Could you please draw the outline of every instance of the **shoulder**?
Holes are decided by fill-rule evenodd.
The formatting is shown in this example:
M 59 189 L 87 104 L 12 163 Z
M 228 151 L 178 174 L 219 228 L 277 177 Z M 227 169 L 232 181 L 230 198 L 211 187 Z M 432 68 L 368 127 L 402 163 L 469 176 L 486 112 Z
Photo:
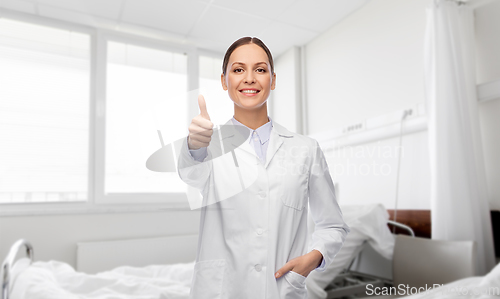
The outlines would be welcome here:
M 283 126 L 278 123 L 274 122 L 273 123 L 273 127 L 276 133 L 283 137 L 287 138 L 287 141 L 293 144 L 298 145 L 310 147 L 313 151 L 314 150 L 318 147 L 318 143 L 317 140 L 311 137 L 305 135 L 290 131 Z

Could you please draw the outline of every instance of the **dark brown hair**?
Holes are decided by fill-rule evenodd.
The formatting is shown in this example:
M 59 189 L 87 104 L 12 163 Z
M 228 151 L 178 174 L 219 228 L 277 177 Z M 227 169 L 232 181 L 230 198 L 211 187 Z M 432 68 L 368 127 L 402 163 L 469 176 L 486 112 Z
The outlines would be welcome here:
M 266 53 L 268 57 L 269 62 L 271 69 L 271 75 L 274 74 L 274 65 L 272 55 L 270 51 L 267 47 L 259 38 L 255 37 L 242 37 L 234 42 L 227 50 L 224 57 L 223 62 L 222 69 L 224 76 L 226 75 L 226 71 L 230 56 L 236 48 L 240 47 L 240 46 L 248 44 L 255 44 L 261 47 Z

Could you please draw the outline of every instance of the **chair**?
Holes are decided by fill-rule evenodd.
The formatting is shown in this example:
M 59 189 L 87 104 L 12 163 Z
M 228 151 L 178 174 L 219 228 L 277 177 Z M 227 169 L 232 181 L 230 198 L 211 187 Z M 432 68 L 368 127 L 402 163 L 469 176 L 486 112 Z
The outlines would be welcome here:
M 397 235 L 396 237 L 393 258 L 393 286 L 397 288 L 400 284 L 412 288 L 431 288 L 436 284 L 444 284 L 467 277 L 475 276 L 476 272 L 476 245 L 475 241 L 447 241 Z M 363 298 L 399 298 L 403 296 L 394 294 L 393 296 L 371 296 Z

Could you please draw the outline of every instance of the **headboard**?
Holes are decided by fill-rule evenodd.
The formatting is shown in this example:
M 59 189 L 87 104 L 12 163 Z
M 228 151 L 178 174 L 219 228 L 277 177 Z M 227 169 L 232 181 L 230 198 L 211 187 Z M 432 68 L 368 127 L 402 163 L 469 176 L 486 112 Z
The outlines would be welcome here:
M 431 238 L 431 210 L 399 210 L 398 208 L 396 221 L 409 226 L 414 230 L 415 236 L 420 237 L 427 238 Z M 387 209 L 390 216 L 390 220 L 394 220 L 394 209 Z M 395 231 L 397 235 L 399 233 L 404 234 L 404 231 L 400 230 L 397 227 Z M 392 232 L 393 227 L 390 227 Z

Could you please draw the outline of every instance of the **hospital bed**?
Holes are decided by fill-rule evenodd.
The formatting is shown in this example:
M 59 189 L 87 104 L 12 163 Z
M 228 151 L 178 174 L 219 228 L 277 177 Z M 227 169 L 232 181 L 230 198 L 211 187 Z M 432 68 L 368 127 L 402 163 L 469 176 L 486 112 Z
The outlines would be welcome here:
M 20 240 L 13 245 L 2 266 L 2 299 L 28 299 L 32 298 L 43 299 L 70 299 L 74 298 L 101 299 L 113 297 L 120 298 L 188 298 L 194 267 L 194 257 L 191 262 L 177 263 L 155 262 L 149 260 L 142 266 L 133 262 L 139 257 L 128 254 L 126 249 L 132 247 L 128 240 L 110 241 L 111 245 L 106 244 L 107 250 L 111 252 L 121 251 L 119 255 L 102 254 L 102 258 L 91 263 L 85 263 L 103 251 L 99 244 L 86 244 L 79 246 L 77 267 L 81 271 L 76 271 L 68 264 L 56 261 L 34 262 L 33 255 L 36 250 L 26 240 Z M 323 288 L 339 277 L 346 277 L 346 270 L 362 249 L 369 245 L 382 255 L 390 259 L 393 254 L 395 239 L 387 227 L 388 213 L 382 205 L 365 205 L 361 206 L 342 206 L 344 218 L 352 230 L 343 247 L 327 270 L 323 272 L 312 271 L 305 282 L 310 292 L 315 287 L 321 286 L 323 280 L 327 280 Z M 26 250 L 28 258 L 22 258 L 14 262 L 17 254 L 22 249 Z M 151 243 L 146 243 L 143 248 L 157 248 Z M 125 260 L 112 261 L 117 255 Z M 160 244 L 169 243 L 168 238 Z M 314 229 L 313 225 L 308 225 L 310 230 Z M 133 252 L 141 252 L 140 248 Z M 175 241 L 170 246 L 175 246 Z
M 352 256 L 357 256 L 352 259 L 348 267 L 343 270 L 340 274 L 336 275 L 330 283 L 325 289 L 327 299 L 344 298 L 351 298 L 357 295 L 364 295 L 367 289 L 366 286 L 369 285 L 374 288 L 389 287 L 393 285 L 393 281 L 387 278 L 386 278 L 352 270 L 352 267 L 355 262 L 360 256 L 363 251 L 369 246 L 367 241 L 365 241 L 362 246 L 359 246 L 357 251 L 352 252 Z M 410 237 L 414 238 L 416 233 L 408 226 L 394 221 L 388 220 L 387 222 L 390 226 L 394 226 L 399 228 L 406 232 Z
M 355 279 L 360 279 L 360 275 L 364 276 L 363 280 L 377 280 L 377 283 L 384 283 L 384 279 L 373 276 L 369 278 L 367 274 L 357 273 L 355 278 L 351 267 L 362 251 L 370 247 L 380 256 L 389 262 L 392 258 L 395 241 L 395 236 L 391 233 L 388 223 L 391 223 L 408 231 L 408 234 L 413 235 L 413 231 L 408 226 L 398 223 L 389 220 L 389 214 L 382 204 L 352 205 L 341 205 L 344 220 L 351 229 L 341 249 L 330 266 L 321 272 L 314 271 L 310 273 L 306 281 L 306 285 L 310 299 L 318 299 L 335 298 L 354 293 L 356 286 L 351 282 Z M 309 231 L 311 234 L 314 229 L 314 224 L 310 218 L 309 223 Z M 360 288 L 362 283 L 357 283 Z
M 99 242 L 86 242 L 77 244 L 77 272 L 73 267 L 66 263 L 58 261 L 34 261 L 33 257 L 37 250 L 26 240 L 19 240 L 11 248 L 2 265 L 2 294 L 1 299 L 50 299 L 100 299 L 119 298 L 123 299 L 188 298 L 193 274 L 197 235 L 187 235 L 140 239 L 118 240 Z M 17 255 L 25 249 L 27 253 L 27 258 L 21 258 L 15 261 Z M 171 261 L 181 261 L 186 259 L 191 261 L 174 263 Z
M 68 264 L 56 261 L 34 262 L 33 249 L 28 241 L 20 241 L 13 245 L 3 265 L 3 299 L 58 298 L 109 298 L 111 293 L 119 298 L 188 298 L 194 265 L 197 234 L 189 237 L 184 236 L 136 240 L 120 240 L 77 244 L 77 254 L 76 271 Z M 342 207 L 352 230 L 349 240 L 345 247 L 357 252 L 371 240 L 378 240 L 380 250 L 386 251 L 388 255 L 392 254 L 393 239 L 388 230 L 375 230 L 376 224 L 386 225 L 388 215 L 383 205 L 365 205 L 367 206 Z M 15 258 L 19 251 L 29 248 L 28 258 L 19 259 L 15 264 Z M 349 251 L 344 249 L 343 253 L 338 255 L 334 263 L 340 262 L 342 256 Z M 139 297 L 138 290 L 142 288 L 144 293 Z M 339 273 L 330 272 L 332 278 Z M 183 259 L 185 263 L 173 263 Z M 169 260 L 168 255 L 177 257 Z M 315 227 L 307 225 L 311 230 Z M 184 254 L 192 249 L 192 253 Z M 131 290 L 130 285 L 136 286 Z M 371 239 L 366 236 L 371 235 Z
M 474 241 L 446 241 L 415 237 L 411 229 L 403 225 L 387 221 L 391 224 L 407 230 L 409 236 L 405 235 L 398 235 L 394 236 L 392 256 L 388 256 L 388 252 L 378 249 L 376 243 L 382 240 L 372 240 L 375 250 L 386 258 L 390 258 L 392 266 L 392 279 L 389 279 L 351 270 L 352 262 L 337 266 L 346 266 L 346 268 L 331 281 L 325 279 L 319 281 L 324 288 L 323 292 L 315 292 L 314 288 L 317 281 L 308 281 L 312 286 L 309 293 L 309 299 L 325 298 L 329 299 L 338 298 L 416 298 L 493 298 L 500 295 L 500 265 L 483 277 L 475 277 L 476 245 Z M 364 246 L 358 247 L 357 251 L 348 250 L 351 257 L 367 248 L 366 241 Z M 386 229 L 381 224 L 371 223 L 380 229 Z M 345 245 L 349 247 L 351 242 L 348 235 Z M 343 209 L 344 213 L 348 213 L 350 209 Z M 368 295 L 384 295 L 382 296 L 367 296 Z M 349 225 L 349 215 L 346 219 Z

